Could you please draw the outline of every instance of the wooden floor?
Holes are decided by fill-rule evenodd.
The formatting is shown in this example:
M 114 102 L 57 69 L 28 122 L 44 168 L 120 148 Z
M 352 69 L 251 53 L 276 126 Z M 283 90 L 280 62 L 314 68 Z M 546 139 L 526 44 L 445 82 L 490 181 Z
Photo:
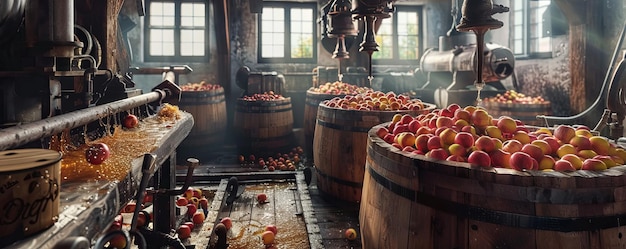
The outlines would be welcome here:
M 329 249 L 344 248 L 361 248 L 360 241 L 360 235 L 356 240 L 350 241 L 346 239 L 344 233 L 347 228 L 354 228 L 359 234 L 358 211 L 359 207 L 357 203 L 347 203 L 343 201 L 334 199 L 320 192 L 315 183 L 315 174 L 313 173 L 311 182 L 308 188 L 312 208 L 322 240 L 321 245 L 325 248 Z M 208 161 L 201 161 L 201 165 L 194 170 L 194 185 L 219 184 L 219 179 L 228 179 L 232 174 L 244 179 L 247 176 L 254 176 L 256 179 L 261 178 L 280 178 L 282 174 L 292 174 L 295 172 L 284 172 L 278 171 L 270 172 L 254 167 L 247 167 L 234 163 L 237 159 L 237 155 L 230 153 L 226 153 L 219 156 L 219 158 Z M 186 171 L 186 167 L 180 165 L 184 161 L 179 158 L 179 162 L 177 168 L 177 182 L 182 183 Z M 297 170 L 301 171 L 306 167 L 301 165 Z

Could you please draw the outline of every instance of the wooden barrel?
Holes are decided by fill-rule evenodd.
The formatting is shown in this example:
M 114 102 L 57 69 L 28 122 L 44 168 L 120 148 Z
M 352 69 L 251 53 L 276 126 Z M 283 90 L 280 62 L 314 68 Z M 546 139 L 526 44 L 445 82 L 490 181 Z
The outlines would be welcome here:
M 306 93 L 304 112 L 303 130 L 305 141 L 304 139 L 305 144 L 303 145 L 306 158 L 311 161 L 313 161 L 313 141 L 317 115 L 318 107 L 319 103 L 325 100 L 329 100 L 335 97 L 343 98 L 345 94 L 336 95 L 332 94 L 326 94 L 313 91 L 309 89 Z
M 250 101 L 242 99 L 238 99 L 234 119 L 234 126 L 237 137 L 237 143 L 241 152 L 246 154 L 265 155 L 275 155 L 276 152 L 285 152 L 291 149 L 294 145 L 293 122 L 293 114 L 292 110 L 291 99 L 288 97 L 283 99 L 262 101 Z
M 227 122 L 226 105 L 223 87 L 218 89 L 209 91 L 182 91 L 179 106 L 180 109 L 190 113 L 194 119 L 194 125 L 189 134 L 181 144 L 181 147 L 202 149 L 204 147 L 218 145 L 222 144 L 224 141 Z
M 349 202 L 359 202 L 361 198 L 361 192 L 363 180 L 367 139 L 367 132 L 374 126 L 392 119 L 396 113 L 407 113 L 415 116 L 421 113 L 428 113 L 436 106 L 424 103 L 425 108 L 421 110 L 409 111 L 370 111 L 348 110 L 329 107 L 322 102 L 318 107 L 313 144 L 313 152 L 316 170 L 317 187 L 323 194 Z
M 0 152 L 0 228 L 0 247 L 7 246 L 16 241 L 37 233 L 54 225 L 58 218 L 60 210 L 60 188 L 61 184 L 60 167 L 61 153 L 53 150 L 39 149 L 15 149 Z
M 502 116 L 508 116 L 521 121 L 525 124 L 539 126 L 545 126 L 545 123 L 535 117 L 539 115 L 552 115 L 552 110 L 551 105 L 549 101 L 542 103 L 529 104 L 515 103 L 505 103 L 497 102 L 483 101 L 482 104 L 487 111 L 495 118 Z
M 438 160 L 401 151 L 376 136 L 377 126 L 368 132 L 366 165 L 359 216 L 362 244 L 364 249 L 391 248 L 531 248 L 542 249 L 565 248 L 589 249 L 596 248 L 626 248 L 625 225 L 626 219 L 626 166 L 618 166 L 602 171 L 579 170 L 574 172 L 520 171 L 502 168 L 484 169 L 471 168 L 469 164 Z

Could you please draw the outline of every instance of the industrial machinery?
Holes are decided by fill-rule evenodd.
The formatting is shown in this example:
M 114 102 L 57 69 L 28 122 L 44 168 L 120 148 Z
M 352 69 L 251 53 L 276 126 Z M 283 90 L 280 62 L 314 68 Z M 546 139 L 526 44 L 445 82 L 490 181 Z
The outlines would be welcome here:
M 111 46 L 111 42 L 106 42 L 106 32 L 88 32 L 96 28 L 86 28 L 79 24 L 75 24 L 75 8 L 83 8 L 86 3 L 69 0 L 55 1 L 35 1 L 14 0 L 0 7 L 9 9 L 1 11 L 4 15 L 0 20 L 7 20 L 2 27 L 2 45 L 0 60 L 0 103 L 0 128 L 30 122 L 116 100 L 139 94 L 139 90 L 133 88 L 134 84 L 125 73 L 128 68 L 118 67 L 114 57 L 106 58 L 115 50 L 119 55 L 123 49 Z M 117 18 L 111 18 L 106 24 L 117 25 Z M 85 23 L 91 27 L 94 23 Z
M 424 52 L 420 62 L 420 71 L 427 75 L 427 82 L 416 90 L 419 97 L 424 101 L 434 103 L 440 106 L 446 106 L 451 103 L 456 103 L 462 105 L 476 105 L 476 100 L 482 97 L 489 97 L 506 90 L 500 81 L 507 78 L 513 74 L 515 61 L 512 51 L 505 47 L 492 43 L 484 43 L 484 32 L 489 29 L 501 27 L 502 23 L 496 20 L 484 21 L 473 12 L 477 11 L 487 15 L 491 18 L 491 14 L 507 11 L 506 7 L 496 5 L 492 7 L 490 2 L 487 10 L 472 8 L 472 2 L 465 1 L 463 5 L 464 11 L 470 17 L 461 17 L 458 12 L 461 0 L 452 0 L 452 13 L 453 21 L 452 26 L 446 35 L 439 38 L 439 47 L 430 49 Z M 477 30 L 483 33 L 474 35 L 470 33 L 461 32 L 457 30 Z M 480 0 L 475 4 L 482 6 Z M 480 90 L 481 96 L 477 98 Z
M 180 89 L 170 78 L 155 86 L 152 92 L 143 94 L 136 88 L 128 72 L 130 62 L 120 41 L 118 14 L 125 1 L 23 0 L 8 0 L 0 4 L 0 151 L 25 148 L 50 148 L 54 137 L 69 135 L 70 143 L 81 143 L 112 132 L 112 126 L 130 113 L 135 114 L 141 118 L 155 114 L 156 109 L 165 102 L 176 104 L 180 98 Z M 54 228 L 37 233 L 31 241 L 17 241 L 10 248 L 30 248 L 34 247 L 53 248 L 58 241 L 67 237 L 80 236 L 92 241 L 110 224 L 123 205 L 143 192 L 144 182 L 154 176 L 152 187 L 166 193 L 175 186 L 175 149 L 193 127 L 193 116 L 183 113 L 179 121 L 162 130 L 154 148 L 146 152 L 146 158 L 155 157 L 143 166 L 131 163 L 130 169 L 123 180 L 77 183 L 69 187 L 59 182 L 62 209 Z M 169 234 L 174 224 L 174 208 L 172 195 L 156 193 L 154 197 L 155 213 L 159 220 L 154 220 L 154 231 L 162 235 Z M 22 231 L 17 229 L 8 236 L 22 238 Z M 0 248 L 15 241 L 2 238 L 0 242 Z M 143 1 L 136 1 L 141 8 L 140 16 L 143 11 Z M 142 186 L 137 183 L 143 177 Z

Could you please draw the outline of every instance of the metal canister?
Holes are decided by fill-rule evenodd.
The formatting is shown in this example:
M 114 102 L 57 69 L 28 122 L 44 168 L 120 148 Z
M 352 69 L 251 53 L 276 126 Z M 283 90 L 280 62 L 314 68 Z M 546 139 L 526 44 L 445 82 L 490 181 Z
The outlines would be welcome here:
M 53 150 L 41 149 L 18 149 L 0 151 L 0 228 L 0 248 L 50 227 L 58 220 L 60 205 L 60 171 L 61 153 Z

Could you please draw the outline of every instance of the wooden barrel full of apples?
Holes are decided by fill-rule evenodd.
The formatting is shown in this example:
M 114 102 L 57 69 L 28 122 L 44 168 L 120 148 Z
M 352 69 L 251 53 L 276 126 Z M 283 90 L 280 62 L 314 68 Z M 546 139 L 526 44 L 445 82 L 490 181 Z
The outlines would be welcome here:
M 552 115 L 552 110 L 551 105 L 549 101 L 544 101 L 540 103 L 507 103 L 499 102 L 483 101 L 482 104 L 483 106 L 493 117 L 508 116 L 519 120 L 525 124 L 537 126 L 546 126 L 545 122 L 537 118 L 538 115 Z
M 220 87 L 213 90 L 199 91 L 182 91 L 180 101 L 178 105 L 180 109 L 190 113 L 194 118 L 194 125 L 188 136 L 184 140 L 181 144 L 182 147 L 191 148 L 200 148 L 208 146 L 220 145 L 224 142 L 227 123 L 227 118 L 224 88 Z
M 28 236 L 38 233 L 54 225 L 59 218 L 60 206 L 60 189 L 61 181 L 60 172 L 61 153 L 53 150 L 41 149 L 14 149 L 0 152 L 0 214 L 0 222 L 2 229 L 0 229 L 0 247 L 5 247 Z
M 286 97 L 281 99 L 249 101 L 241 98 L 237 100 L 236 111 L 234 115 L 234 126 L 237 137 L 237 142 L 240 152 L 247 154 L 265 155 L 270 156 L 278 152 L 287 152 L 294 144 L 295 138 L 293 132 L 293 115 L 291 101 L 290 97 Z
M 309 89 L 306 93 L 305 105 L 304 112 L 303 131 L 305 139 L 304 150 L 305 155 L 307 159 L 313 161 L 313 141 L 315 129 L 318 106 L 322 101 L 331 99 L 335 97 L 344 97 L 346 94 L 341 94 L 337 95 L 333 94 L 328 94 L 316 92 Z
M 387 248 L 530 248 L 542 249 L 563 248 L 626 248 L 623 225 L 626 221 L 626 166 L 615 166 L 601 171 L 579 170 L 566 172 L 534 170 L 522 171 L 505 168 L 476 168 L 467 163 L 436 159 L 404 151 L 384 141 L 375 133 L 383 124 L 371 129 L 368 134 L 366 162 L 359 216 L 362 244 L 364 249 Z
M 431 104 L 423 103 L 423 108 L 419 110 L 373 111 L 352 110 L 330 107 L 323 101 L 318 107 L 313 145 L 313 151 L 316 170 L 317 188 L 325 195 L 350 203 L 360 202 L 363 181 L 367 140 L 367 132 L 374 126 L 392 118 L 397 114 L 409 114 L 413 116 L 432 111 L 435 107 Z

